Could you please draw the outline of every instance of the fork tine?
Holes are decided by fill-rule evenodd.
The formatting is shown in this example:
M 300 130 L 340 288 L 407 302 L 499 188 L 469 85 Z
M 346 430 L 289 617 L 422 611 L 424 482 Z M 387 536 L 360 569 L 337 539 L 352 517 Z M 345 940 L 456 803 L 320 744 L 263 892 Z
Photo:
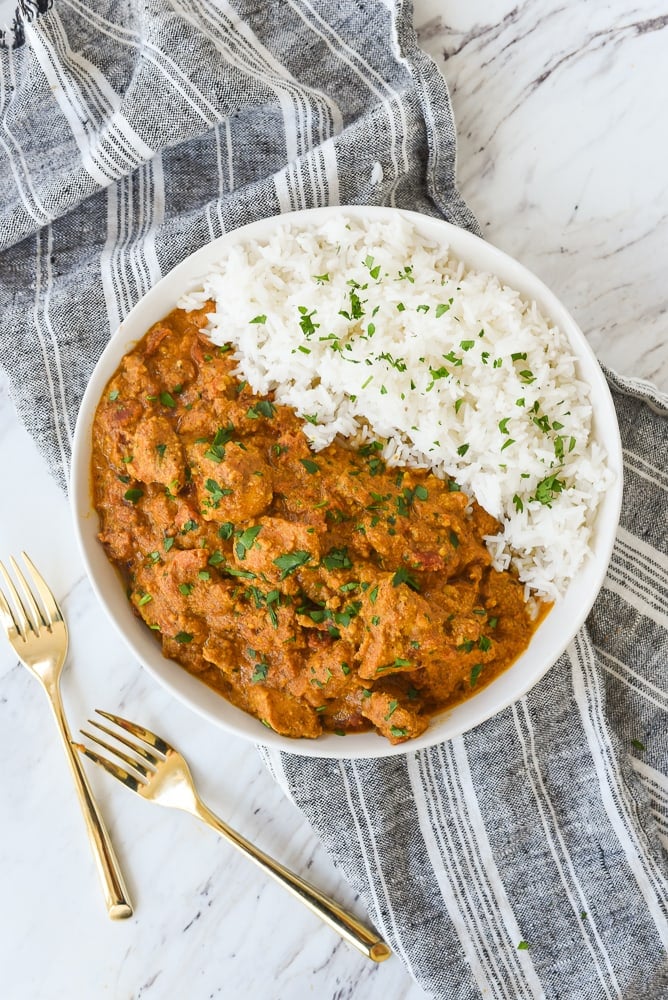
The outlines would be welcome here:
M 24 608 L 28 607 L 29 612 L 27 616 L 36 634 L 42 625 L 46 627 L 47 623 L 44 615 L 36 602 L 32 591 L 14 558 L 11 555 L 9 560 L 12 568 L 22 590 L 25 598 Z
M 22 639 L 26 640 L 28 629 L 32 627 L 24 607 L 13 583 L 1 561 L 0 563 L 0 572 L 14 605 L 13 610 L 7 601 L 5 601 L 13 622 Z
M 82 754 L 101 766 L 120 781 L 137 793 L 144 783 L 134 776 L 130 774 L 122 768 L 111 762 L 104 757 L 91 750 L 82 744 L 73 742 L 73 746 Z
M 13 628 L 20 632 L 18 624 L 10 606 L 5 598 L 5 597 L 1 589 L 0 592 L 0 614 L 2 618 L 4 626 L 8 630 Z
M 64 621 L 63 616 L 60 608 L 52 592 L 30 558 L 24 550 L 21 554 L 30 576 L 42 602 L 43 607 L 46 613 L 48 624 L 51 625 L 56 621 Z
M 95 709 L 97 713 L 128 732 L 134 735 L 163 755 L 170 751 L 175 751 L 166 741 L 147 729 L 130 721 L 99 709 Z
M 148 778 L 149 774 L 155 773 L 147 768 L 142 764 L 129 756 L 119 749 L 106 742 L 96 735 L 81 729 L 80 731 L 83 736 L 100 746 L 122 760 L 126 764 L 140 773 L 144 778 Z
M 153 767 L 159 763 L 159 759 L 143 747 L 136 744 L 93 719 L 88 719 L 89 723 L 127 747 L 145 760 Z M 113 750 L 113 746 L 107 748 Z M 120 756 L 120 751 L 113 751 L 119 753 Z

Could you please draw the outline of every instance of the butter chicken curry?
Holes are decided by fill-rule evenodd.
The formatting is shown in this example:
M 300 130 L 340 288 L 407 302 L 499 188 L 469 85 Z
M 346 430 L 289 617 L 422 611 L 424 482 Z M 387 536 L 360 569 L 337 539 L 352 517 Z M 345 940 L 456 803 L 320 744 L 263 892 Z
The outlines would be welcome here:
M 193 312 L 176 310 L 152 327 L 111 378 L 96 412 L 93 433 L 92 482 L 102 544 L 126 581 L 129 600 L 162 645 L 163 653 L 281 735 L 313 738 L 328 730 L 342 735 L 372 728 L 395 744 L 423 733 L 433 713 L 463 700 L 511 664 L 525 648 L 537 624 L 523 598 L 523 587 L 511 573 L 492 570 L 483 536 L 498 532 L 500 525 L 456 486 L 423 469 L 388 467 L 381 457 L 382 444 L 372 439 L 356 449 L 341 441 L 313 454 L 295 411 L 255 394 L 233 375 L 231 348 L 214 346 L 202 331 L 208 309 Z

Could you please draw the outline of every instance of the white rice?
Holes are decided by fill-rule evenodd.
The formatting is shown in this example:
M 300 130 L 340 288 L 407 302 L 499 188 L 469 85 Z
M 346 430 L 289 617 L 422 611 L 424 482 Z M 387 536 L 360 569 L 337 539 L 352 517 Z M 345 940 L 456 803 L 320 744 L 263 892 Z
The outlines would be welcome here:
M 383 455 L 389 463 L 431 467 L 436 475 L 452 477 L 504 526 L 501 533 L 486 540 L 496 568 L 515 566 L 528 591 L 554 599 L 560 596 L 588 554 L 591 531 L 600 497 L 611 481 L 604 450 L 592 437 L 592 415 L 588 386 L 577 377 L 574 358 L 566 337 L 529 302 L 490 274 L 475 272 L 450 255 L 446 246 L 429 243 L 404 219 L 366 224 L 342 212 L 323 225 L 308 229 L 280 222 L 270 240 L 234 246 L 179 304 L 184 309 L 200 308 L 208 298 L 217 303 L 208 328 L 213 342 L 234 344 L 238 373 L 259 395 L 274 391 L 277 402 L 295 408 L 315 452 L 337 437 L 386 439 Z M 556 475 L 557 492 L 544 480 Z

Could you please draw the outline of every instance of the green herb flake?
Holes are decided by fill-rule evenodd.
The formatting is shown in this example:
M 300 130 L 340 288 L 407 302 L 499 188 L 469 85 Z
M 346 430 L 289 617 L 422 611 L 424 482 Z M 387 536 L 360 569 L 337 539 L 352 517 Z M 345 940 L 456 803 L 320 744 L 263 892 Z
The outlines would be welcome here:
M 241 560 L 245 559 L 246 552 L 252 549 L 258 535 L 262 529 L 262 525 L 255 525 L 246 529 L 239 534 L 236 541 L 235 550 L 237 557 Z
M 310 561 L 311 557 L 311 553 L 304 550 L 296 550 L 281 555 L 272 561 L 281 571 L 280 580 L 284 579 L 300 567 Z
M 631 740 L 631 745 L 636 749 L 640 751 L 646 751 L 646 746 L 639 740 L 635 738 Z
M 460 445 L 457 449 L 457 453 L 458 455 L 463 457 L 469 449 L 469 445 L 468 443 Z
M 397 569 L 392 578 L 392 586 L 397 587 L 401 584 L 406 584 L 411 589 L 417 592 L 420 592 L 420 586 L 418 582 L 412 574 L 403 566 Z
M 531 499 L 536 500 L 542 504 L 550 507 L 552 502 L 558 494 L 562 492 L 565 486 L 564 482 L 558 479 L 558 475 L 554 472 L 537 484 L 535 495 Z
M 144 494 L 144 490 L 137 488 L 132 488 L 127 490 L 124 494 L 124 499 L 134 504 L 138 502 Z
M 250 324 L 265 324 L 267 320 L 267 316 L 264 314 L 259 314 L 249 321 Z
M 390 730 L 392 737 L 406 737 L 408 732 L 406 728 L 402 728 L 394 726 L 392 726 Z
M 385 721 L 389 721 L 389 720 L 396 710 L 398 706 L 398 700 L 390 700 L 388 707 L 388 712 L 384 717 Z
M 245 416 L 250 419 L 257 419 L 261 416 L 267 419 L 271 419 L 274 415 L 276 411 L 276 407 L 268 400 L 263 399 L 259 400 L 248 409 Z
M 108 399 L 113 402 L 117 400 L 119 396 L 119 390 L 117 389 L 113 389 L 115 390 L 110 391 L 108 395 Z
M 322 558 L 322 565 L 327 569 L 331 571 L 341 569 L 348 569 L 352 568 L 352 563 L 348 555 L 346 546 L 345 548 L 333 548 Z
M 152 601 L 152 594 L 146 593 L 141 596 L 137 602 L 137 605 L 140 607 L 145 605 Z
M 318 464 L 314 461 L 307 459 L 303 458 L 299 460 L 304 467 L 308 473 L 312 475 L 319 472 L 320 468 Z
M 518 943 L 517 948 L 519 950 L 528 950 L 529 948 L 529 944 L 526 940 L 522 940 Z
M 191 642 L 193 638 L 193 634 L 183 631 L 177 633 L 174 637 L 175 641 L 181 644 L 187 644 Z
M 160 392 L 160 401 L 162 405 L 168 408 L 172 409 L 176 407 L 176 402 L 171 394 L 166 391 Z
M 251 683 L 257 683 L 265 681 L 268 673 L 269 665 L 263 661 L 255 664 L 254 672 L 251 677 Z
M 483 668 L 483 663 L 477 663 L 471 668 L 470 681 L 470 686 L 473 687 L 475 686 L 478 679 Z
M 222 498 L 233 493 L 231 489 L 222 487 L 218 482 L 211 478 L 205 480 L 205 488 L 211 495 L 210 505 L 217 509 Z

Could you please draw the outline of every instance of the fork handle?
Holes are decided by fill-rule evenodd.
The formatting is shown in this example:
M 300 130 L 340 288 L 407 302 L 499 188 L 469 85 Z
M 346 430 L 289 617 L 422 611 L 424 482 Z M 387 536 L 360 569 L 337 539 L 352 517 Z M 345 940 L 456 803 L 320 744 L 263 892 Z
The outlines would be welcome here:
M 131 902 L 111 840 L 84 772 L 78 755 L 72 745 L 71 736 L 65 715 L 58 683 L 49 685 L 45 685 L 74 781 L 90 842 L 103 889 L 108 914 L 111 919 L 124 919 L 132 916 L 133 910 Z
M 352 945 L 374 962 L 382 962 L 392 954 L 390 948 L 373 929 L 368 928 L 326 895 L 262 851 L 230 827 L 210 810 L 201 800 L 197 800 L 195 814 L 227 840 L 282 886 L 299 899 L 314 913 Z

